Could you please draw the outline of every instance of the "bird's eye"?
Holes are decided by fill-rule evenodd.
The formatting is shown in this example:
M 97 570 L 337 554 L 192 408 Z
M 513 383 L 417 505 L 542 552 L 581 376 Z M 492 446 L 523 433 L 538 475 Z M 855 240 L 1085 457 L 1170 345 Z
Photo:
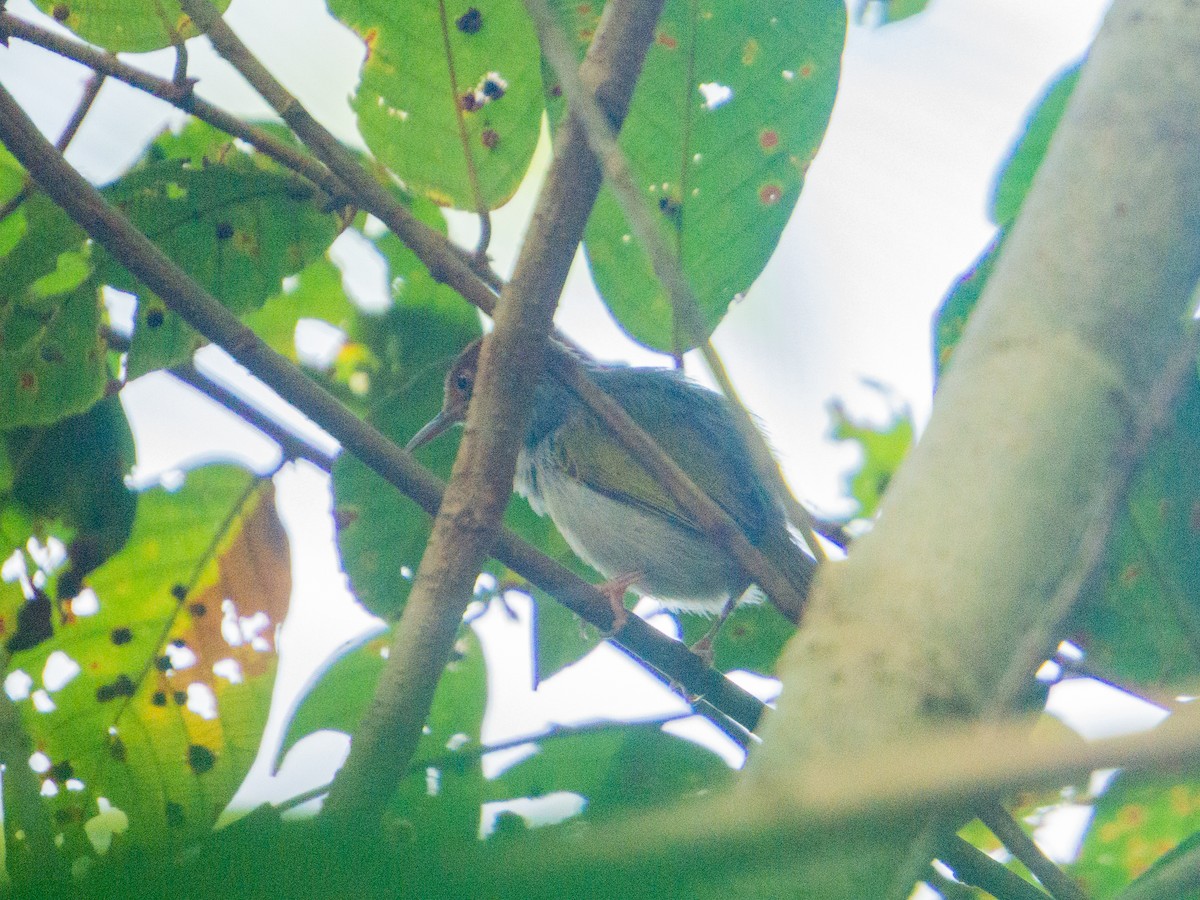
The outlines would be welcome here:
M 461 392 L 465 394 L 470 392 L 472 385 L 472 379 L 465 373 L 459 373 L 456 378 L 455 383 L 456 388 Z

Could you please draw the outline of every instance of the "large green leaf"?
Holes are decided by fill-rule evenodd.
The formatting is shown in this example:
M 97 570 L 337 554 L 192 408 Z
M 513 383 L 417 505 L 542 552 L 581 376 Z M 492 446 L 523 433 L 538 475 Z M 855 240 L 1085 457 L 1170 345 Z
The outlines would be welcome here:
M 71 0 L 67 2 L 52 0 L 34 0 L 41 9 L 88 41 L 113 52 L 143 52 L 167 47 L 197 34 L 197 30 L 175 0 Z M 228 7 L 230 0 L 212 0 L 214 6 L 222 12 Z
M 735 0 L 715 5 L 668 0 L 619 141 L 668 246 L 675 249 L 698 303 L 707 333 L 717 326 L 732 301 L 748 289 L 770 259 L 799 195 L 805 175 L 824 134 L 837 87 L 847 14 L 842 0 Z M 597 288 L 623 328 L 638 341 L 661 350 L 691 347 L 708 335 L 676 335 L 669 300 L 655 278 L 645 251 L 630 238 L 631 230 L 613 194 L 603 189 L 586 229 L 585 246 Z M 596 27 L 603 5 L 555 0 L 561 22 L 583 52 Z
M 170 159 L 141 166 L 105 189 L 106 197 L 185 271 L 236 314 L 243 315 L 259 308 L 267 298 L 280 292 L 282 279 L 304 268 L 327 248 L 341 227 L 336 217 L 319 209 L 312 187 L 256 158 L 234 150 L 219 161 L 197 167 L 185 160 Z M 101 271 L 108 284 L 141 294 L 128 366 L 129 378 L 186 358 L 202 339 L 110 258 Z
M 92 845 L 80 829 L 98 815 L 97 798 L 104 797 L 128 819 L 128 831 L 119 844 L 143 848 L 177 845 L 205 834 L 232 796 L 256 754 L 269 706 L 276 660 L 272 638 L 274 625 L 282 620 L 290 593 L 290 571 L 286 541 L 274 509 L 270 484 L 232 467 L 214 466 L 192 472 L 177 494 L 156 488 L 141 497 L 133 533 L 125 549 L 86 579 L 92 591 L 67 604 L 50 640 L 12 657 L 11 670 L 25 671 L 44 692 L 19 703 L 32 740 L 53 767 L 44 776 L 58 792 L 49 801 L 65 840 L 85 849 Z M 63 684 L 55 682 L 52 672 L 63 664 L 76 670 Z M 199 702 L 206 694 L 216 707 L 206 712 Z
M 101 307 L 98 282 L 93 278 L 84 232 L 44 195 L 36 193 L 0 222 L 0 245 L 8 244 L 8 251 L 0 260 L 0 398 L 0 430 L 25 425 L 45 425 L 88 408 L 102 395 L 106 381 L 105 354 L 99 334 Z
M 782 649 L 796 629 L 772 603 L 740 603 L 719 630 L 713 645 L 713 666 L 722 671 L 740 669 L 767 675 L 772 673 Z M 684 642 L 690 646 L 705 636 L 713 626 L 714 620 L 707 616 L 675 613 L 682 627 Z
M 374 155 L 400 177 L 409 189 L 444 205 L 470 210 L 496 208 L 512 196 L 528 167 L 539 134 L 543 104 L 538 47 L 532 26 L 520 0 L 475 0 L 450 4 L 439 0 L 407 0 L 402 4 L 379 0 L 329 0 L 330 12 L 361 35 L 368 51 L 354 102 L 361 134 Z

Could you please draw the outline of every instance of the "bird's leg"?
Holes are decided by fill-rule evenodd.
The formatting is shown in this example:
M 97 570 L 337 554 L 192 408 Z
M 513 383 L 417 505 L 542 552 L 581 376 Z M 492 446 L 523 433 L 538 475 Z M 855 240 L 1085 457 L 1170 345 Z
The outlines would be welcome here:
M 690 647 L 691 651 L 699 656 L 708 666 L 712 666 L 714 658 L 713 644 L 720 630 L 741 599 L 742 593 L 732 594 L 726 602 L 713 625 L 703 637 Z
M 645 576 L 640 571 L 621 575 L 607 581 L 597 587 L 598 591 L 605 597 L 609 604 L 613 615 L 613 623 L 608 636 L 612 636 L 622 629 L 629 619 L 629 613 L 624 604 L 624 596 L 630 587 Z

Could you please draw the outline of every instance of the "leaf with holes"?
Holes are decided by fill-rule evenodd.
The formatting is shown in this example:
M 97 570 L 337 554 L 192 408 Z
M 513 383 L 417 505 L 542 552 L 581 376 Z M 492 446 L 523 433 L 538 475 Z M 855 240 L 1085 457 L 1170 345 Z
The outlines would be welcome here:
M 260 308 L 266 299 L 280 292 L 282 278 L 299 271 L 325 251 L 341 227 L 335 216 L 321 211 L 313 188 L 256 157 L 233 151 L 223 163 L 194 168 L 181 159 L 151 163 L 128 174 L 107 188 L 104 194 L 169 257 L 235 314 L 243 315 Z M 102 255 L 101 274 L 109 284 L 141 295 L 128 364 L 129 378 L 184 360 L 202 341 L 199 336 L 108 255 Z
M 198 34 L 196 29 L 175 0 L 64 0 L 35 0 L 39 8 L 89 42 L 113 52 L 144 52 L 171 46 Z M 210 0 L 219 11 L 224 12 L 231 0 Z
M 208 831 L 241 782 L 257 752 L 270 703 L 276 660 L 272 629 L 284 616 L 291 589 L 287 543 L 274 509 L 272 486 L 230 466 L 213 466 L 191 472 L 177 494 L 156 488 L 141 496 L 132 536 L 124 549 L 86 579 L 91 590 L 63 608 L 61 621 L 55 615 L 53 639 L 12 657 L 12 669 L 26 672 L 38 687 L 20 706 L 28 732 L 52 768 L 46 776 L 54 815 L 67 840 L 80 840 L 79 828 L 97 813 L 97 797 L 105 798 L 128 818 L 129 830 L 122 842 L 144 848 L 178 845 Z
M 98 283 L 94 277 L 83 231 L 43 194 L 35 194 L 0 222 L 16 224 L 15 230 L 0 231 L 0 241 L 7 232 L 12 247 L 0 259 L 0 398 L 0 431 L 19 426 L 47 425 L 65 416 L 83 412 L 101 397 L 106 383 L 104 347 L 99 334 L 101 307 Z
M 538 47 L 532 26 L 520 0 L 462 0 L 456 3 L 428 0 L 391 3 L 380 0 L 330 0 L 330 12 L 360 35 L 367 47 L 361 80 L 353 102 L 361 134 L 374 155 L 401 178 L 409 189 L 442 205 L 473 211 L 496 208 L 512 196 L 528 168 L 539 135 L 543 102 Z
M 679 334 L 667 296 L 655 278 L 647 255 L 631 238 L 631 230 L 612 192 L 602 189 L 585 233 L 585 247 L 597 288 L 623 328 L 637 340 L 658 350 L 687 349 L 704 340 L 721 320 L 733 300 L 747 291 L 766 265 L 794 208 L 807 171 L 825 132 L 837 86 L 847 15 L 843 0 L 736 0 L 716 5 L 668 0 L 619 141 L 668 247 L 674 248 L 699 305 L 705 334 Z M 576 40 L 581 56 L 597 25 L 603 3 L 554 2 L 567 33 Z

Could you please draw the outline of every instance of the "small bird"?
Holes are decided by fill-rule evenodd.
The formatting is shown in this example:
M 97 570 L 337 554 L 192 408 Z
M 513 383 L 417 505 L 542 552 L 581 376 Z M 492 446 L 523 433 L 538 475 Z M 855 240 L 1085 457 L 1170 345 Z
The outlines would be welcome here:
M 519 452 L 514 487 L 540 516 L 548 514 L 573 550 L 606 578 L 615 608 L 626 588 L 656 599 L 670 610 L 727 615 L 750 586 L 751 579 L 727 552 L 719 548 L 573 392 L 547 373 L 536 388 L 532 420 Z M 611 396 L 731 518 L 804 597 L 817 564 L 791 538 L 783 509 L 759 476 L 725 399 L 674 370 L 587 363 L 585 368 L 596 386 Z M 446 376 L 442 411 L 413 437 L 406 448 L 411 451 L 464 420 L 473 389 L 482 338 L 464 349 Z

